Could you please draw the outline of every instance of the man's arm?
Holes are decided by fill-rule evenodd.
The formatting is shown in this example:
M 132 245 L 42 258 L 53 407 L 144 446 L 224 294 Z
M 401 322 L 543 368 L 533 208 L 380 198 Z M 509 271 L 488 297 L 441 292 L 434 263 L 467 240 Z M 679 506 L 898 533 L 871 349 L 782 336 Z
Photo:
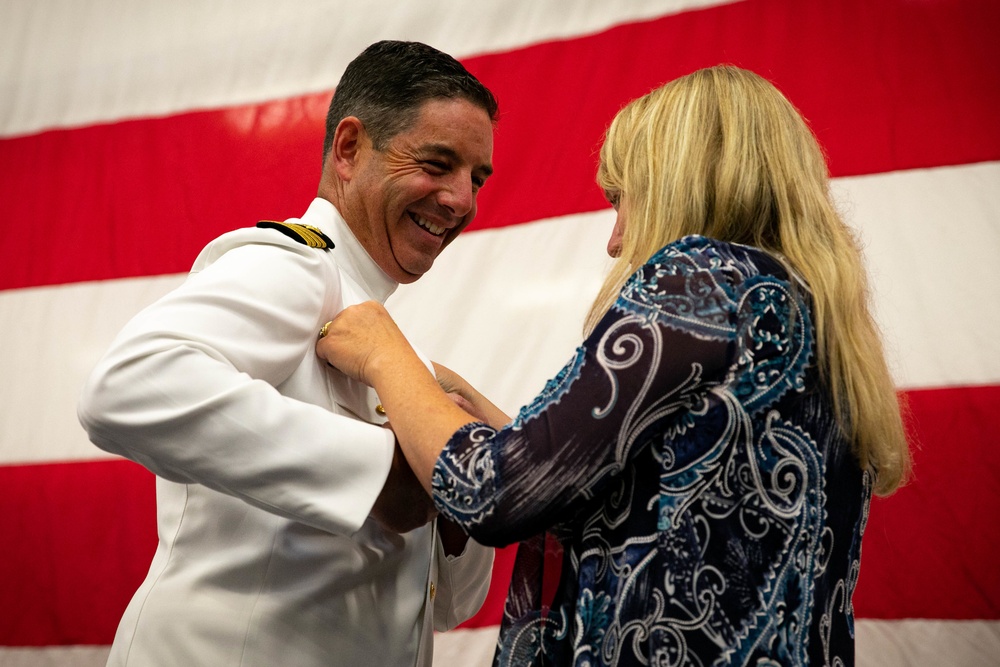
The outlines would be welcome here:
M 397 443 L 388 476 L 372 508 L 371 515 L 384 529 L 402 534 L 424 525 L 433 520 L 437 514 L 433 501 L 415 476 Z M 466 536 L 456 525 L 452 524 L 458 535 L 449 531 L 449 541 L 445 551 L 450 555 L 459 555 L 464 548 Z
M 241 499 L 261 509 L 334 533 L 350 534 L 361 528 L 383 487 L 392 462 L 395 438 L 386 430 L 331 411 L 332 405 L 310 404 L 328 401 L 322 379 L 305 382 L 302 395 L 315 386 L 316 396 L 297 401 L 276 390 L 304 364 L 313 364 L 317 325 L 334 314 L 323 310 L 341 302 L 339 281 L 322 252 L 288 241 L 286 246 L 264 243 L 233 247 L 186 280 L 182 286 L 136 316 L 122 331 L 87 383 L 78 409 L 81 421 L 97 446 L 137 461 L 165 479 L 185 483 L 197 483 Z M 316 378 L 326 371 L 317 364 Z

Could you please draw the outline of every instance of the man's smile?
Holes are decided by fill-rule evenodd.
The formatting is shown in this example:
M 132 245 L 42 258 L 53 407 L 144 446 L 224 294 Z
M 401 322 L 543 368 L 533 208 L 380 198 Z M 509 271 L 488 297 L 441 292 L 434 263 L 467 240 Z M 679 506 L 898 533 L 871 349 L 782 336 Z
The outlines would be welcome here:
M 434 224 L 417 214 L 412 212 L 408 212 L 409 217 L 419 226 L 436 236 L 441 236 L 447 231 L 447 228 L 441 227 Z

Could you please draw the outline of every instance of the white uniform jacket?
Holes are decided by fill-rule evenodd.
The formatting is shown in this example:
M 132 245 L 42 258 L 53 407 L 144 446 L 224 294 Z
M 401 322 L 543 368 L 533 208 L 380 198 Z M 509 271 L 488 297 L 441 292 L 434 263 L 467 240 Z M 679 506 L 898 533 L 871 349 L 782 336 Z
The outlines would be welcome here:
M 419 666 L 431 664 L 432 629 L 446 630 L 472 615 L 482 603 L 489 583 L 493 551 L 471 541 L 461 557 L 445 558 L 433 524 L 401 536 L 384 531 L 367 517 L 388 473 L 394 446 L 393 434 L 381 426 L 374 392 L 329 368 L 314 355 L 318 329 L 346 306 L 373 299 L 383 302 L 397 286 L 364 251 L 332 204 L 316 198 L 300 222 L 319 228 L 335 242 L 331 251 L 309 247 L 272 229 L 246 228 L 222 236 L 203 249 L 185 283 L 128 322 L 89 379 L 79 407 L 80 420 L 97 446 L 138 462 L 157 474 L 158 546 L 147 577 L 126 609 L 115 639 L 109 665 L 242 666 L 246 667 L 358 665 Z

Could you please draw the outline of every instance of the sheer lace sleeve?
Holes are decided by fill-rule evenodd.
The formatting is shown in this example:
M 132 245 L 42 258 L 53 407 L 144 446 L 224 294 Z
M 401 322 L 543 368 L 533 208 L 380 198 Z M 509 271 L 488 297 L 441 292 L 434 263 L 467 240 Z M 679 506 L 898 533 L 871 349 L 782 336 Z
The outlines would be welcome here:
M 668 246 L 631 277 L 613 306 L 556 377 L 520 413 L 512 424 L 499 431 L 475 422 L 456 432 L 438 459 L 433 478 L 435 502 L 441 512 L 464 526 L 475 539 L 487 544 L 508 544 L 539 532 L 570 517 L 576 506 L 597 494 L 620 472 L 627 461 L 651 442 L 665 439 L 673 429 L 686 429 L 692 419 L 711 412 L 715 397 L 708 389 L 722 380 L 733 362 L 735 330 L 735 302 L 725 270 L 707 266 Z M 671 456 L 684 457 L 686 452 L 672 452 Z

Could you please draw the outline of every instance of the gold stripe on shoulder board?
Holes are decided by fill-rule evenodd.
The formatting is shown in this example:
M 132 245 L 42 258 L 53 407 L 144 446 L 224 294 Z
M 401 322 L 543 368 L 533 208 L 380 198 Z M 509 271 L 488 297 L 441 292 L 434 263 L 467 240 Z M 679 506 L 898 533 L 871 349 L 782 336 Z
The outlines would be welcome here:
M 335 247 L 333 241 L 319 229 L 313 226 L 296 223 L 290 223 L 268 220 L 257 222 L 257 228 L 274 229 L 298 242 L 313 248 L 321 249 L 327 251 Z

